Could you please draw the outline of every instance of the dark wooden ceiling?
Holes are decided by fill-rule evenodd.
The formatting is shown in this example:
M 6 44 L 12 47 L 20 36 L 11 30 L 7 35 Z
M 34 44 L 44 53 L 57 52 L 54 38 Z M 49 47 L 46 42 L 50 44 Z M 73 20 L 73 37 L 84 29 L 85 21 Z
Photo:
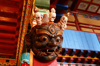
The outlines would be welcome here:
M 22 8 L 23 0 L 0 0 L 0 57 L 12 58 L 16 58 L 17 45 L 18 41 L 19 31 L 20 26 L 21 16 Z

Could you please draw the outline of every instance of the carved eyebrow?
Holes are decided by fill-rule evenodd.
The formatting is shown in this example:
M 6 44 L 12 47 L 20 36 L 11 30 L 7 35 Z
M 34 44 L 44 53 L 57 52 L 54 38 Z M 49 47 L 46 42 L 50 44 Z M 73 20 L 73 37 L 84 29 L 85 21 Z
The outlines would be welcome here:
M 51 36 L 50 32 L 49 32 L 46 30 L 40 29 L 36 29 L 36 34 L 46 34 Z
M 58 31 L 60 32 L 57 32 L 56 36 L 59 36 L 57 35 L 62 36 L 63 32 L 62 31 Z
M 52 35 L 49 31 L 41 29 L 36 29 L 36 34 L 45 34 L 51 36 L 62 36 L 63 32 L 62 31 L 58 31 L 55 35 Z

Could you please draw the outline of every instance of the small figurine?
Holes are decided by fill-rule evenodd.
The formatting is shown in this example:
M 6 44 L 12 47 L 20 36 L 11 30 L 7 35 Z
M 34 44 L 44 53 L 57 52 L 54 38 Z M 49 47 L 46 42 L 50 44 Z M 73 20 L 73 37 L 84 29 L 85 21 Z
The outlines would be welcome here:
M 36 11 L 35 16 L 37 24 L 37 25 L 41 25 L 42 24 L 41 19 L 41 15 L 38 11 L 37 13 Z
M 44 14 L 42 19 L 42 23 L 48 23 L 49 22 L 48 15 L 46 14 Z
M 59 23 L 58 23 L 61 27 L 62 30 L 65 30 L 67 28 L 67 24 L 68 18 L 66 16 L 62 16 Z
M 53 8 L 52 8 L 50 13 L 49 16 L 49 20 L 50 22 L 54 22 L 54 21 L 56 17 L 55 9 Z

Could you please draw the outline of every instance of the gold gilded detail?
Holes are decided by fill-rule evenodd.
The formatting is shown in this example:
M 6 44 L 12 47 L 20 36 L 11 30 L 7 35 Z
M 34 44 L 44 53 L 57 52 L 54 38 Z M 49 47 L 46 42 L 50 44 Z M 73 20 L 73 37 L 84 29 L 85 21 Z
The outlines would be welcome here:
M 51 35 L 50 32 L 46 31 L 48 30 L 36 29 L 36 34 L 46 34 Z
M 57 32 L 56 36 L 57 35 L 61 35 L 61 37 L 63 33 L 64 32 L 61 31 Z

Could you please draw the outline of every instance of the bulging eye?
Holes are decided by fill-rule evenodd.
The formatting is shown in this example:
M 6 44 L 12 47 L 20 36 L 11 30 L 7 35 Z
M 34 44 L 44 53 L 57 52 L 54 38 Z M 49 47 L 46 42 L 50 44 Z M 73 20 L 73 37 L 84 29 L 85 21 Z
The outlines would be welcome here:
M 43 42 L 47 42 L 48 41 L 48 37 L 46 36 L 40 36 L 40 40 Z
M 60 42 L 60 37 L 56 37 L 56 42 L 60 43 L 58 42 Z

